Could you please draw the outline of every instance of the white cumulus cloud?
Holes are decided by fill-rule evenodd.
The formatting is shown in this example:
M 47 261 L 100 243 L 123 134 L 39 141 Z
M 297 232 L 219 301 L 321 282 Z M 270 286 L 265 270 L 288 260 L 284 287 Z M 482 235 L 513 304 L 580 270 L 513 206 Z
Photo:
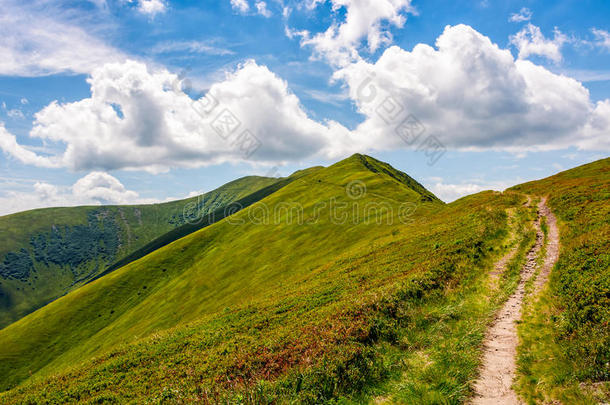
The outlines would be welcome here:
M 92 172 L 76 181 L 72 186 L 62 187 L 43 182 L 36 182 L 29 191 L 19 190 L 9 190 L 0 195 L 0 215 L 4 215 L 31 209 L 55 206 L 63 206 L 121 204 L 148 204 L 160 202 L 155 199 L 140 198 L 137 192 L 126 189 L 118 179 L 107 173 L 101 172 Z
M 102 204 L 128 204 L 138 199 L 138 193 L 126 189 L 122 183 L 116 178 L 104 172 L 96 172 L 90 173 L 77 181 L 72 187 L 72 194 L 82 199 L 97 201 Z
M 490 149 L 517 150 L 530 149 L 556 149 L 573 145 L 589 148 L 603 147 L 610 132 L 605 120 L 607 112 L 606 104 L 594 105 L 586 88 L 571 78 L 553 73 L 543 67 L 526 60 L 515 60 L 509 50 L 502 49 L 468 25 L 448 26 L 436 42 L 436 48 L 420 43 L 410 52 L 395 46 L 386 50 L 376 63 L 358 62 L 336 72 L 335 79 L 344 81 L 353 100 L 365 119 L 356 130 L 355 138 L 380 147 L 393 148 L 405 145 L 398 132 L 415 148 L 427 135 L 433 135 L 448 148 L 479 150 Z M 426 129 L 422 131 L 400 132 L 398 124 L 410 114 L 414 115 Z
M 59 167 L 59 164 L 46 157 L 37 155 L 36 153 L 19 144 L 15 136 L 6 129 L 3 123 L 0 122 L 0 148 L 7 154 L 21 162 L 27 164 L 42 167 L 46 167 L 50 168 L 55 167 Z
M 544 57 L 549 59 L 556 63 L 560 62 L 562 59 L 561 47 L 568 41 L 568 37 L 562 33 L 556 28 L 554 31 L 554 35 L 553 39 L 546 38 L 542 33 L 540 28 L 530 23 L 516 34 L 510 37 L 510 42 L 519 50 L 519 59 L 524 59 L 534 55 Z
M 362 41 L 366 40 L 370 52 L 376 51 L 379 47 L 392 41 L 391 32 L 386 28 L 390 25 L 400 28 L 406 23 L 406 13 L 414 11 L 411 5 L 411 0 L 330 0 L 334 11 L 345 8 L 345 20 L 341 22 L 335 21 L 326 31 L 312 36 L 304 30 L 300 32 L 302 38 L 301 45 L 313 47 L 316 56 L 325 58 L 332 64 L 338 66 L 344 66 L 359 58 L 358 49 Z M 309 8 L 315 8 L 321 1 L 314 0 L 309 4 Z M 293 33 L 293 30 L 288 29 L 286 33 Z
M 527 150 L 550 150 L 573 146 L 591 150 L 608 150 L 610 135 L 610 99 L 593 103 L 587 89 L 577 80 L 556 74 L 528 60 L 518 59 L 469 26 L 447 26 L 434 47 L 418 43 L 411 52 L 395 46 L 386 49 L 375 63 L 359 60 L 337 71 L 333 79 L 345 84 L 346 92 L 364 118 L 353 131 L 332 120 L 318 121 L 311 118 L 287 83 L 264 66 L 250 60 L 211 86 L 206 96 L 194 100 L 182 91 L 178 76 L 163 69 L 152 69 L 136 61 L 104 65 L 93 71 L 89 80 L 91 97 L 69 103 L 53 102 L 36 114 L 30 137 L 41 140 L 51 153 L 41 154 L 19 143 L 14 135 L 0 126 L 0 148 L 14 158 L 27 164 L 45 167 L 62 167 L 79 171 L 131 169 L 158 172 L 177 167 L 196 167 L 227 162 L 247 161 L 253 163 L 275 164 L 315 157 L 334 159 L 355 152 L 401 148 L 423 149 L 424 153 L 438 146 L 462 150 L 505 150 L 521 153 Z
M 179 166 L 191 167 L 246 159 L 262 162 L 296 160 L 316 154 L 333 156 L 344 151 L 343 143 L 350 139 L 349 131 L 335 122 L 319 123 L 309 118 L 297 98 L 288 88 L 288 84 L 266 68 L 251 61 L 244 64 L 210 88 L 213 110 L 204 116 L 200 110 L 194 108 L 193 100 L 181 90 L 178 77 L 165 70 L 149 71 L 146 65 L 132 61 L 120 64 L 108 64 L 94 71 L 89 81 L 92 97 L 64 105 L 54 101 L 36 114 L 31 136 L 51 144 L 66 145 L 63 153 L 50 156 L 40 156 L 17 143 L 16 138 L 5 130 L 0 131 L 0 148 L 24 163 L 53 167 L 65 167 L 75 170 L 141 169 L 156 172 Z M 230 130 L 225 131 L 226 119 L 233 119 Z M 204 97 L 195 106 L 209 99 Z

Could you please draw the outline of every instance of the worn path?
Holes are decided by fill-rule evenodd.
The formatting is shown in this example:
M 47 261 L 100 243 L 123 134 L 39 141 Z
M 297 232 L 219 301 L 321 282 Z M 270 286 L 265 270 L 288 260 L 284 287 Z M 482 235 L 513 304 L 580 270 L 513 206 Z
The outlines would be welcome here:
M 484 358 L 479 378 L 475 384 L 475 395 L 472 404 L 522 404 L 512 387 L 516 369 L 516 350 L 518 343 L 516 323 L 521 317 L 521 309 L 525 295 L 525 288 L 527 281 L 536 273 L 536 261 L 544 242 L 544 236 L 540 225 L 542 216 L 546 217 L 546 221 L 548 228 L 548 238 L 545 259 L 535 285 L 535 292 L 539 291 L 548 279 L 549 274 L 558 257 L 559 245 L 559 235 L 555 218 L 546 205 L 546 199 L 542 199 L 538 206 L 538 216 L 535 222 L 536 240 L 534 247 L 527 253 L 526 262 L 521 271 L 521 278 L 516 290 L 509 298 L 497 315 L 496 319 L 487 334 L 484 345 Z M 503 258 L 498 262 L 502 271 L 512 256 L 507 259 Z M 497 264 L 494 272 L 500 270 Z

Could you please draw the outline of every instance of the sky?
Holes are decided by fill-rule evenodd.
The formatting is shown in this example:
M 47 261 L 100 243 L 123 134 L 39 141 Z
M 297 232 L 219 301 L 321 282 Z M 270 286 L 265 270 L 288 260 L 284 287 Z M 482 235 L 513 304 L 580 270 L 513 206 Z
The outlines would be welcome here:
M 305 0 L 30 0 L 0 0 L 0 215 L 47 206 L 154 203 L 196 195 L 246 175 L 286 176 L 307 166 L 329 165 L 354 153 L 367 153 L 411 175 L 446 202 L 487 189 L 500 190 L 608 156 L 610 148 L 610 1 L 575 1 Z

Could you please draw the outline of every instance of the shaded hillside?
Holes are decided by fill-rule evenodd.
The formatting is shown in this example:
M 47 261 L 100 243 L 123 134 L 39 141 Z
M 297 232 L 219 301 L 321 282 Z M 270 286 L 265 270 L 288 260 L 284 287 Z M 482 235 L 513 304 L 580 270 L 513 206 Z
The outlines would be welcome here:
M 479 361 L 476 351 L 488 321 L 504 290 L 486 297 L 487 274 L 495 259 L 510 247 L 506 208 L 514 208 L 520 235 L 528 235 L 523 198 L 515 194 L 504 195 L 488 192 L 445 205 L 381 170 L 373 170 L 357 156 L 305 175 L 248 208 L 170 244 L 71 293 L 0 331 L 0 379 L 5 389 L 28 379 L 23 386 L 2 396 L 3 401 L 111 401 L 176 399 L 215 402 L 224 399 L 263 402 L 292 399 L 313 404 L 343 395 L 372 395 L 408 370 L 412 383 L 424 391 L 395 391 L 421 400 L 432 394 L 444 399 L 466 398 Z M 414 366 L 419 355 L 427 356 L 428 371 Z M 432 382 L 423 371 L 443 377 Z M 418 347 L 425 352 L 404 358 Z M 394 350 L 403 353 L 402 361 L 392 356 Z M 351 185 L 365 185 L 354 195 Z M 522 240 L 519 246 L 523 252 L 529 239 Z
M 228 204 L 244 198 L 256 191 L 275 183 L 278 179 L 259 177 L 246 177 L 227 184 L 202 196 L 160 204 L 131 206 L 106 206 L 39 209 L 0 217 L 0 328 L 16 320 L 89 280 L 104 271 L 107 267 L 173 229 L 183 227 L 188 223 L 201 223 L 201 219 L 215 211 L 220 211 Z

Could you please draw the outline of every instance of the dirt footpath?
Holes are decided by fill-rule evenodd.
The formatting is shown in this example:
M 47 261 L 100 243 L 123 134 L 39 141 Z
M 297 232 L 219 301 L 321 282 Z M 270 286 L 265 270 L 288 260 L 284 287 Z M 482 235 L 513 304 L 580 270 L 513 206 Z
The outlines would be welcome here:
M 518 343 L 516 323 L 521 317 L 521 309 L 525 295 L 525 286 L 528 280 L 536 273 L 536 260 L 542 248 L 544 241 L 544 236 L 540 225 L 542 216 L 546 217 L 548 229 L 548 243 L 544 262 L 535 285 L 536 293 L 546 283 L 550 272 L 558 257 L 559 245 L 559 235 L 555 218 L 546 205 L 546 198 L 538 204 L 538 216 L 535 222 L 536 240 L 534 247 L 527 253 L 526 262 L 521 271 L 521 278 L 516 290 L 509 298 L 497 315 L 496 319 L 487 334 L 484 345 L 484 357 L 480 375 L 475 385 L 475 395 L 471 404 L 522 404 L 511 387 L 515 376 L 516 366 L 516 350 Z M 503 257 L 499 263 L 502 268 L 506 266 L 507 260 Z M 498 264 L 494 270 L 498 271 Z

